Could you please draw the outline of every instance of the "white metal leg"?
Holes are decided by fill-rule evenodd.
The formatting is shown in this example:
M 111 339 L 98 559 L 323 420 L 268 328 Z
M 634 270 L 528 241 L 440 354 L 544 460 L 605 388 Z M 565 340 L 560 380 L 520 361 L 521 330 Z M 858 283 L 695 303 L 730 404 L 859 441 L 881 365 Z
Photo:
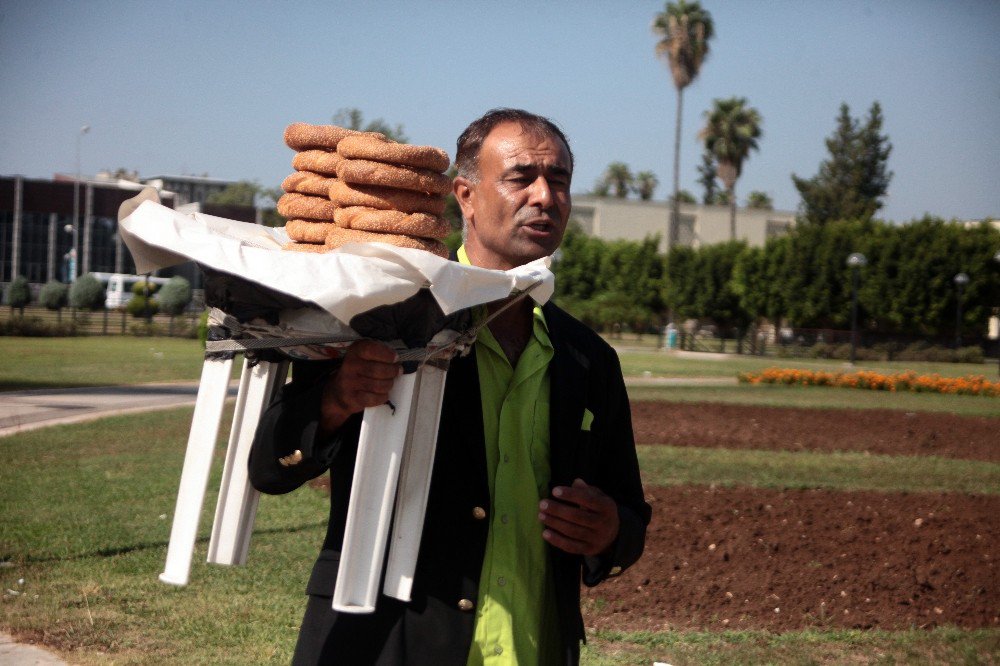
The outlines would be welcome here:
M 383 590 L 385 595 L 409 602 L 421 537 L 433 465 L 447 370 L 425 364 L 418 372 L 417 384 L 400 476 L 385 579 Z
M 207 558 L 208 563 L 231 565 L 245 564 L 260 493 L 249 484 L 248 463 L 250 451 L 260 416 L 284 381 L 287 373 L 288 363 L 259 362 L 251 369 L 245 359 L 230 435 Z
M 164 571 L 158 578 L 165 583 L 182 586 L 187 584 L 200 515 L 206 490 L 215 444 L 217 438 L 232 367 L 233 360 L 205 359 L 184 461 Z
M 333 610 L 351 613 L 369 613 L 374 611 L 377 589 L 383 563 L 391 513 L 406 436 L 409 425 L 417 373 L 410 373 L 397 378 L 389 395 L 390 404 L 366 409 L 362 424 L 336 587 L 333 598 Z

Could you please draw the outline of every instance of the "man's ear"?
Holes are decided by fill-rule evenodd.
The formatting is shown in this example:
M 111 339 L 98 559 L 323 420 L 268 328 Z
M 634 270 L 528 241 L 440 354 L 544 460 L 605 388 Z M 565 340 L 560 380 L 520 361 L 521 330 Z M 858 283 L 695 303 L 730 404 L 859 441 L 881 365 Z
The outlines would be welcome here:
M 466 221 L 472 221 L 474 208 L 473 202 L 474 194 L 474 184 L 467 179 L 461 176 L 457 176 L 453 179 L 452 188 L 457 202 Z

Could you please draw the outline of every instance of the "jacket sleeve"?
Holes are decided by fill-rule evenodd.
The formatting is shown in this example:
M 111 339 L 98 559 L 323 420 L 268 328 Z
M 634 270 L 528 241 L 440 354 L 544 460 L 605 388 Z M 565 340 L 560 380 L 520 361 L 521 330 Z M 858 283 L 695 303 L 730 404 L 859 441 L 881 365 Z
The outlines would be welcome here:
M 646 530 L 651 517 L 651 508 L 645 501 L 635 447 L 629 402 L 619 362 L 613 350 L 609 350 L 606 364 L 601 365 L 607 372 L 600 385 L 606 387 L 607 400 L 604 419 L 594 422 L 594 435 L 600 443 L 598 463 L 599 477 L 596 485 L 613 498 L 618 505 L 619 531 L 617 538 L 609 551 L 601 556 L 584 558 L 583 582 L 592 587 L 611 575 L 617 575 L 637 561 L 644 550 Z
M 362 415 L 353 415 L 333 436 L 325 437 L 319 434 L 320 404 L 324 388 L 330 376 L 339 369 L 339 362 L 303 361 L 293 363 L 292 372 L 293 380 L 281 388 L 276 397 L 261 416 L 252 446 L 249 459 L 249 477 L 254 488 L 267 494 L 283 494 L 291 491 L 326 471 L 332 464 L 343 444 L 348 438 L 357 438 Z M 297 450 L 301 452 L 303 458 L 296 465 L 284 466 L 279 463 L 279 459 Z

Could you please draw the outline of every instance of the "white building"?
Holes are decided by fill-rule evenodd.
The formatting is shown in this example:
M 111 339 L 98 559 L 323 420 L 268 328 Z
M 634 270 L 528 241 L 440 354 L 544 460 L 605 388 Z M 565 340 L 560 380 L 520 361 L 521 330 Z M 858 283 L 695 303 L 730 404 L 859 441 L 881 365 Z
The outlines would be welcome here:
M 667 201 L 645 201 L 587 195 L 574 195 L 571 219 L 575 219 L 587 234 L 606 240 L 623 240 L 640 241 L 649 236 L 660 234 L 660 252 L 668 251 L 668 228 L 671 206 Z M 682 203 L 680 207 L 680 224 L 678 230 L 678 245 L 696 247 L 727 241 L 730 237 L 730 206 L 692 204 Z M 768 238 L 785 234 L 795 223 L 795 212 L 746 208 L 738 208 L 736 218 L 736 236 L 752 246 L 762 246 Z

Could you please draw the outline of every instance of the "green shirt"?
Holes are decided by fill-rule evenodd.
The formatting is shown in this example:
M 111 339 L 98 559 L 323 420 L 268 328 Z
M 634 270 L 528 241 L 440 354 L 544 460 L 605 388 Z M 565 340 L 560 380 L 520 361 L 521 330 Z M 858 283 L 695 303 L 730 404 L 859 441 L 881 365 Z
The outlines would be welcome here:
M 480 331 L 475 346 L 482 401 L 488 480 L 492 503 L 486 551 L 481 574 L 473 642 L 468 661 L 468 666 L 551 664 L 559 653 L 558 629 L 551 567 L 538 515 L 538 502 L 549 494 L 549 363 L 554 353 L 540 306 L 534 308 L 533 333 L 514 368 L 487 326 Z M 457 252 L 461 263 L 469 263 L 463 247 Z

